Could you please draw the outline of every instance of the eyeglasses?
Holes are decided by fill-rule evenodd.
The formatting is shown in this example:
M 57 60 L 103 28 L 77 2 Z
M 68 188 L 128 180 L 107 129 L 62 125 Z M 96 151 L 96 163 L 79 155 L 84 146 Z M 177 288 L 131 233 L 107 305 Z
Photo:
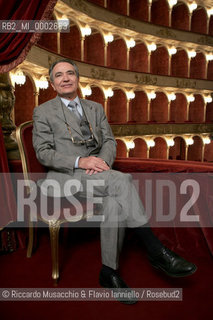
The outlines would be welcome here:
M 74 143 L 72 144 L 81 145 L 86 145 L 87 149 L 89 147 L 93 147 L 97 144 L 95 144 L 95 140 L 92 127 L 90 123 L 88 121 L 90 131 L 91 133 L 91 137 L 89 139 L 85 140 L 75 140 L 72 134 L 71 129 L 68 123 L 65 121 L 67 128 L 70 134 L 71 140 Z
M 91 137 L 89 139 L 85 140 L 75 140 L 72 134 L 71 129 L 66 119 L 66 118 L 63 105 L 61 101 L 61 107 L 63 112 L 64 118 L 64 120 L 70 135 L 72 143 L 78 145 L 86 145 L 87 149 L 89 147 L 95 147 L 96 145 L 95 139 L 94 136 L 92 127 L 90 123 L 91 122 L 86 121 L 86 124 L 88 124 L 90 129 Z

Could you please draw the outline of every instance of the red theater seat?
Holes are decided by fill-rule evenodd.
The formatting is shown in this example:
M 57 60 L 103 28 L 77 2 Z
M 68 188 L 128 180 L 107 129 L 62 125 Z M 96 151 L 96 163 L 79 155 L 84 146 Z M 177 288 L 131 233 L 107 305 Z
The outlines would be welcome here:
M 91 216 L 93 215 L 93 208 L 90 202 L 80 199 L 79 205 L 72 205 L 68 199 L 64 198 L 61 199 L 61 204 L 60 208 L 55 209 L 54 201 L 52 197 L 46 197 L 49 218 L 45 219 L 42 211 L 41 202 L 45 198 L 41 198 L 41 193 L 37 187 L 38 191 L 36 201 L 36 212 L 30 212 L 30 217 L 41 220 L 47 224 L 49 228 L 50 236 L 52 259 L 52 277 L 56 283 L 59 278 L 59 263 L 58 259 L 59 253 L 58 246 L 60 226 L 66 222 L 76 222 Z M 32 136 L 33 122 L 29 121 L 22 124 L 17 128 L 16 133 L 17 140 L 20 152 L 23 170 L 24 178 L 27 185 L 27 193 L 29 194 L 33 191 L 32 186 L 32 182 L 36 182 L 40 179 L 46 177 L 47 168 L 40 164 L 36 157 L 36 155 L 32 143 Z M 29 239 L 27 251 L 27 256 L 31 257 L 33 246 L 33 222 L 29 218 Z M 69 209 L 69 221 L 65 217 L 64 209 Z M 52 214 L 54 218 L 50 218 Z M 61 212 L 56 212 L 57 209 Z M 57 220 L 54 216 L 58 217 Z

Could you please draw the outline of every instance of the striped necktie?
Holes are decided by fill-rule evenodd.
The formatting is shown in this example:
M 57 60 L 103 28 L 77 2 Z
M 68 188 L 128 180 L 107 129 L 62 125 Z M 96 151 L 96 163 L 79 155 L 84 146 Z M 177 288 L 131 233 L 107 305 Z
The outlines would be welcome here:
M 77 106 L 79 105 L 74 101 L 73 101 L 68 104 L 68 108 L 76 115 L 79 120 L 80 118 L 81 120 L 82 116 L 78 110 Z

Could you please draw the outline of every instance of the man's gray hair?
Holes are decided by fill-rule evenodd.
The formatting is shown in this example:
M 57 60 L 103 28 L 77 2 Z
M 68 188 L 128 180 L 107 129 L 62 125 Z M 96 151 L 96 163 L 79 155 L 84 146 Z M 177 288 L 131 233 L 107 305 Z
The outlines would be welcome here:
M 64 62 L 68 63 L 73 66 L 77 77 L 79 78 L 79 70 L 77 66 L 74 61 L 70 60 L 72 59 L 65 58 L 63 59 L 61 59 L 56 61 L 51 65 L 49 69 L 49 73 L 50 81 L 53 82 L 53 68 L 59 63 Z

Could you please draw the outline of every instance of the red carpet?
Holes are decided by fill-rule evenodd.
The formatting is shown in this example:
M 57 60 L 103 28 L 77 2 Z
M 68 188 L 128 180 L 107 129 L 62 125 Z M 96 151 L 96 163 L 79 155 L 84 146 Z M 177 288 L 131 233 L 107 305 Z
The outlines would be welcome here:
M 200 229 L 178 229 L 175 234 L 176 240 L 179 239 L 179 245 L 174 241 L 174 230 L 157 230 L 158 236 L 160 231 L 162 240 L 173 249 L 176 245 L 176 251 L 197 264 L 198 268 L 197 272 L 190 277 L 178 279 L 169 278 L 151 267 L 144 253 L 139 247 L 137 242 L 131 233 L 127 235 L 120 261 L 121 265 L 120 272 L 129 286 L 137 288 L 183 288 L 183 301 L 168 302 L 156 301 L 140 301 L 134 305 L 124 305 L 116 301 L 100 301 L 54 302 L 50 301 L 40 302 L 1 302 L 1 319 L 31 320 L 38 319 L 84 319 L 91 320 L 99 318 L 103 320 L 114 319 L 132 319 L 136 320 L 147 319 L 199 320 L 203 319 L 208 320 L 213 318 L 212 305 L 213 276 L 212 278 L 213 263 Z M 71 229 L 61 234 L 60 245 L 60 254 L 61 276 L 58 288 L 99 288 L 98 276 L 101 265 L 99 234 L 98 229 Z M 11 254 L 0 256 L 0 280 L 1 288 L 54 288 L 51 276 L 51 263 L 47 229 L 40 229 L 38 248 L 31 258 L 26 258 L 26 250 L 20 249 Z M 172 240 L 169 244 L 167 240 L 167 236 Z

